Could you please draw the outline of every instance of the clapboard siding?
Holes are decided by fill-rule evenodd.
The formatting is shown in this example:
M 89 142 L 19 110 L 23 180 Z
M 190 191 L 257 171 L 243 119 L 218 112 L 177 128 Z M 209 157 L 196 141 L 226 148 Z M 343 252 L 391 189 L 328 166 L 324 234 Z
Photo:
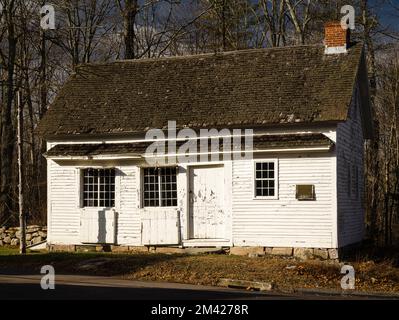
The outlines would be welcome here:
M 335 200 L 333 191 L 334 185 L 334 155 L 330 153 L 318 155 L 281 155 L 272 158 L 278 160 L 279 188 L 278 199 L 273 200 L 259 199 L 254 199 L 253 182 L 254 184 L 253 165 L 253 160 L 233 161 L 233 194 L 232 198 L 233 218 L 233 239 L 234 245 L 292 247 L 313 247 L 328 248 L 333 247 L 333 213 Z M 315 184 L 317 201 L 297 201 L 295 197 L 296 184 Z M 272 159 L 269 155 L 266 159 Z
M 138 193 L 140 181 L 139 171 L 137 166 L 120 166 L 119 169 L 119 193 L 118 191 L 120 201 L 115 205 L 119 206 L 118 213 L 117 235 L 119 244 L 137 245 L 141 245 L 141 222 L 139 208 L 139 198 Z
M 338 200 L 337 204 L 338 216 L 338 239 L 340 247 L 359 242 L 363 239 L 364 229 L 364 208 L 363 204 L 364 184 L 364 169 L 363 162 L 364 144 L 360 110 L 361 106 L 357 87 L 354 91 L 353 99 L 349 111 L 348 121 L 341 123 L 337 126 L 337 194 Z M 358 182 L 354 185 L 357 186 L 355 192 L 349 193 L 348 188 L 353 186 L 348 182 L 348 171 L 350 168 L 350 176 L 355 175 L 353 167 L 357 170 Z
M 335 177 L 335 152 L 321 153 L 269 156 L 267 158 L 279 158 L 279 198 L 275 200 L 261 200 L 253 198 L 253 160 L 228 161 L 220 164 L 224 167 L 226 226 L 226 240 L 229 244 L 242 245 L 249 245 L 311 247 L 334 247 L 336 230 L 335 225 L 336 210 Z M 142 215 L 157 209 L 150 208 L 144 209 L 140 208 L 140 174 L 139 163 L 134 161 L 76 161 L 56 162 L 49 159 L 48 176 L 49 204 L 49 242 L 64 244 L 79 244 L 80 218 L 85 209 L 80 208 L 80 171 L 81 167 L 100 166 L 112 166 L 116 167 L 115 194 L 115 209 L 117 213 L 117 244 L 134 246 L 142 244 Z M 188 168 L 186 164 L 182 164 L 179 169 L 178 179 L 178 207 L 173 209 L 180 214 L 180 239 L 189 240 L 188 215 Z M 300 202 L 295 199 L 295 184 L 315 184 L 317 200 L 309 202 Z M 325 128 L 324 133 L 335 141 L 335 128 Z M 74 143 L 65 141 L 48 143 L 48 149 L 58 143 Z M 286 133 L 293 133 L 297 130 L 287 130 Z
M 49 223 L 49 242 L 63 244 L 80 244 L 80 223 L 81 215 L 84 209 L 80 208 L 80 170 L 74 165 L 69 166 L 61 165 L 49 160 L 48 177 L 49 205 L 49 213 L 48 217 Z M 115 207 L 117 214 L 117 244 L 141 245 L 141 222 L 139 209 L 138 196 L 139 179 L 137 166 L 117 166 L 115 185 L 116 183 Z
M 75 167 L 61 166 L 53 161 L 48 161 L 48 176 L 49 204 L 49 224 L 48 241 L 56 243 L 66 243 L 66 244 L 79 242 L 80 217 L 80 213 L 78 209 L 78 199 L 76 195 L 76 191 L 78 187 L 77 182 L 78 184 L 77 176 L 78 172 Z

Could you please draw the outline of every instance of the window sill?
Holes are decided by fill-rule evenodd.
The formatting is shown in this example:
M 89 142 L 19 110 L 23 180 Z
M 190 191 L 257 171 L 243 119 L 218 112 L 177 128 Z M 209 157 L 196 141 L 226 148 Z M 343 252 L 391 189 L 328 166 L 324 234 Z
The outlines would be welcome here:
M 114 209 L 115 211 L 115 207 L 80 207 L 78 208 L 84 211 L 87 210 L 112 210 Z
M 279 197 L 277 196 L 257 196 L 252 198 L 254 200 L 279 200 Z
M 159 210 L 172 209 L 177 210 L 180 208 L 177 206 L 161 206 L 163 207 L 157 206 L 152 207 L 146 206 L 148 207 L 142 207 L 139 209 L 155 210 Z

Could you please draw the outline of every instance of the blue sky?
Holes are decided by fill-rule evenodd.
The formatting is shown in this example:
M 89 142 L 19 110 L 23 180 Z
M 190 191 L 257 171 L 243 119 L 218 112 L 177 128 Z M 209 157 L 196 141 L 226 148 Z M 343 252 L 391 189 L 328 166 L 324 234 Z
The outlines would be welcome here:
M 395 30 L 399 32 L 399 0 L 371 0 L 369 4 L 373 7 L 373 11 L 380 17 L 381 22 L 384 26 L 388 26 Z M 395 5 L 398 9 L 396 12 L 389 3 L 390 2 Z

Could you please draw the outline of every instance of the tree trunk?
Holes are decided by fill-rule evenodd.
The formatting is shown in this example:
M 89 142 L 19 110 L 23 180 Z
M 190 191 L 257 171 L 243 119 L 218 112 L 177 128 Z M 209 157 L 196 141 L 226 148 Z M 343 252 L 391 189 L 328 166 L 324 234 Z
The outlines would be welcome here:
M 13 203 L 12 200 L 12 173 L 13 171 L 12 162 L 14 146 L 14 138 L 12 120 L 12 109 L 14 97 L 14 74 L 17 40 L 15 36 L 14 24 L 12 18 L 11 7 L 10 9 L 10 13 L 7 14 L 9 20 L 7 25 L 8 33 L 8 52 L 7 71 L 5 103 L 2 108 L 1 121 L 1 170 L 0 203 L 0 223 L 3 223 L 6 218 L 7 220 L 12 212 Z
M 18 188 L 19 218 L 20 232 L 21 236 L 20 241 L 20 253 L 25 255 L 26 251 L 26 221 L 24 211 L 24 179 L 23 170 L 24 166 L 23 145 L 23 104 L 21 98 L 21 94 L 22 93 L 18 92 L 18 118 L 17 116 L 18 126 L 17 134 L 18 142 Z
M 135 40 L 136 36 L 134 26 L 135 28 L 135 23 L 138 7 L 137 0 L 125 0 L 125 7 L 123 12 L 124 26 L 124 32 L 125 54 L 125 59 L 135 59 L 136 55 L 135 54 Z

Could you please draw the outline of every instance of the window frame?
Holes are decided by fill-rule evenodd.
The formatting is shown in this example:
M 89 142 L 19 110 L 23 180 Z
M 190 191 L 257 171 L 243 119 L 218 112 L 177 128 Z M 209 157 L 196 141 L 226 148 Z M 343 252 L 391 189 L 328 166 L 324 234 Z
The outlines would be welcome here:
M 80 176 L 80 193 L 79 191 L 80 199 L 80 208 L 85 209 L 95 209 L 100 208 L 105 209 L 107 208 L 112 209 L 116 208 L 116 202 L 117 198 L 116 194 L 117 178 L 117 171 L 116 167 L 101 167 L 92 166 L 88 167 L 83 167 L 79 168 Z M 97 170 L 114 170 L 114 187 L 113 196 L 114 194 L 113 201 L 113 206 L 102 206 L 98 205 L 96 206 L 85 206 L 85 195 L 84 197 L 85 189 L 84 178 L 85 171 L 90 169 Z M 101 190 L 99 182 L 100 181 L 98 178 L 98 191 L 97 189 L 98 196 L 97 201 L 99 205 L 100 203 L 100 196 Z
M 143 209 L 147 209 L 152 208 L 150 209 L 169 208 L 177 208 L 178 206 L 178 178 L 179 170 L 178 166 L 147 166 L 145 167 L 141 167 L 140 170 L 140 188 L 141 186 L 140 195 L 140 207 Z M 163 206 L 162 203 L 162 180 L 160 172 L 158 170 L 158 188 L 159 186 L 158 195 L 158 201 L 159 205 L 157 206 L 146 206 L 145 203 L 145 198 L 144 194 L 145 192 L 144 187 L 145 169 L 152 169 L 150 168 L 154 168 L 161 169 L 165 168 L 175 169 L 176 171 L 176 182 L 175 180 L 176 188 L 176 205 L 167 206 Z
M 278 200 L 279 198 L 279 162 L 277 158 L 273 158 L 275 159 L 257 159 L 253 161 L 252 176 L 252 191 L 253 199 L 256 200 Z M 256 193 L 256 165 L 259 163 L 274 163 L 274 170 L 275 194 L 272 196 L 257 196 Z
M 316 188 L 315 184 L 296 184 L 295 187 L 296 190 L 295 197 L 297 201 L 316 201 Z M 307 198 L 302 198 L 298 197 L 298 187 L 302 187 L 300 186 L 310 186 L 311 188 L 311 197 Z

